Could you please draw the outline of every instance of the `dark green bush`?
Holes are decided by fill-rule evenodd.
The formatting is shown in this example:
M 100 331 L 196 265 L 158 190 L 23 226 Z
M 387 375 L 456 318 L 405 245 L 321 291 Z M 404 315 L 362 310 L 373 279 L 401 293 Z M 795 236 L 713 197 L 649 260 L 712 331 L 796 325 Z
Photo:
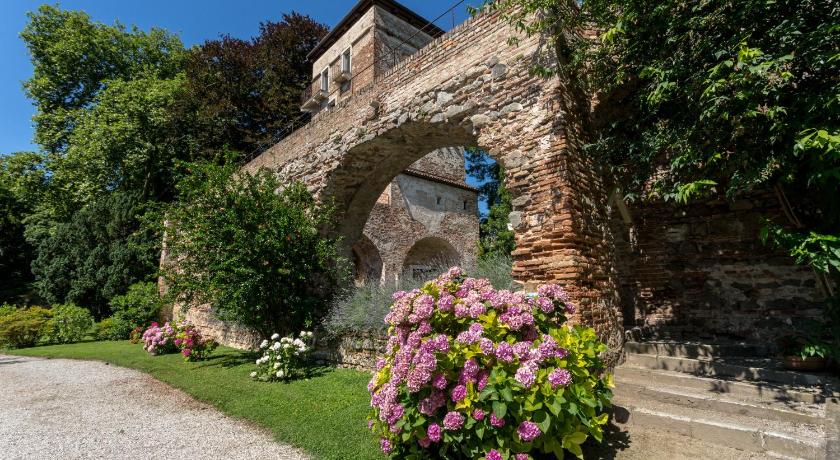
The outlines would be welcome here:
M 122 320 L 112 317 L 103 320 L 97 324 L 96 337 L 99 340 L 124 340 L 128 339 L 133 328 L 130 324 Z
M 47 323 L 44 334 L 44 340 L 51 343 L 72 343 L 80 341 L 89 333 L 94 326 L 94 320 L 92 315 L 87 309 L 71 304 L 59 304 L 52 307 L 52 316 Z
M 31 307 L 26 309 L 18 309 L 11 313 L 0 316 L 0 346 L 15 348 L 21 348 L 35 346 L 42 338 L 52 315 L 51 311 L 47 309 L 39 307 Z
M 145 328 L 158 319 L 163 303 L 159 295 L 157 284 L 152 282 L 138 282 L 130 286 L 125 294 L 113 297 L 110 302 L 114 327 L 119 327 L 123 333 L 120 339 L 127 339 L 132 329 L 139 327 Z
M 166 244 L 172 264 L 165 264 L 164 269 L 170 293 L 187 305 L 207 304 L 219 319 L 234 322 L 255 330 L 265 337 L 277 332 L 284 334 L 303 329 L 321 321 L 334 292 L 347 278 L 349 267 L 342 253 L 340 240 L 331 236 L 336 234 L 332 207 L 318 203 L 302 183 L 285 184 L 270 170 L 262 170 L 252 173 L 241 172 L 236 164 L 230 163 L 222 167 L 209 164 L 190 164 L 191 173 L 178 185 L 179 199 L 157 222 L 168 220 Z

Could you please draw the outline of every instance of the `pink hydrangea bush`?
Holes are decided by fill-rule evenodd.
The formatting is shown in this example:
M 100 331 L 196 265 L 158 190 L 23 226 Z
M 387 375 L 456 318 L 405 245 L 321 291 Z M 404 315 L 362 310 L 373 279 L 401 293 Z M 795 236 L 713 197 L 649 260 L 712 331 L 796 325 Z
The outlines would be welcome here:
M 417 290 L 396 293 L 386 321 L 390 326 L 386 356 L 377 363 L 378 370 L 368 385 L 373 410 L 369 427 L 379 437 L 382 450 L 394 458 L 432 458 L 530 459 L 532 454 L 553 454 L 561 459 L 565 450 L 582 458 L 580 444 L 590 437 L 600 441 L 608 416 L 605 410 L 610 405 L 612 381 L 598 355 L 607 349 L 591 328 L 565 326 L 566 315 L 575 311 L 566 292 L 557 285 L 543 285 L 533 294 L 496 290 L 484 279 L 464 278 L 457 266 Z
M 152 355 L 156 355 L 176 352 L 179 349 L 175 343 L 175 337 L 178 331 L 177 327 L 167 322 L 161 327 L 157 322 L 153 322 L 150 327 L 146 329 L 142 336 L 142 341 L 144 345 L 144 349 Z
M 214 339 L 203 337 L 196 327 L 188 323 L 183 323 L 178 327 L 174 340 L 174 344 L 179 348 L 181 353 L 186 361 L 197 361 L 206 359 L 214 351 L 218 344 Z

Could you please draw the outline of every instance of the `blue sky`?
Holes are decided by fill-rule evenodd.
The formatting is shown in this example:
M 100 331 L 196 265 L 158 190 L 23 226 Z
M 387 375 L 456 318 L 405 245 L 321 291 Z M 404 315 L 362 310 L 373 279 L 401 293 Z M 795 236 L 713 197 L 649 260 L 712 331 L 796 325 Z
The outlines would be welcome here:
M 64 9 L 84 10 L 96 21 L 111 24 L 116 20 L 128 25 L 136 25 L 145 30 L 153 27 L 160 27 L 178 34 L 187 46 L 195 45 L 223 34 L 246 38 L 256 35 L 260 21 L 279 19 L 283 12 L 298 11 L 332 27 L 352 8 L 356 0 L 245 0 L 63 0 L 57 4 Z M 31 121 L 34 109 L 23 93 L 21 83 L 30 77 L 32 68 L 27 51 L 18 35 L 26 23 L 26 13 L 37 9 L 40 4 L 53 2 L 21 0 L 0 0 L 0 56 L 2 63 L 0 70 L 0 154 L 37 149 L 32 143 L 33 132 Z M 431 21 L 459 0 L 399 0 L 405 5 Z M 455 9 L 454 23 L 458 24 L 468 17 L 466 4 L 478 5 L 481 0 L 467 0 Z M 435 23 L 443 29 L 451 29 L 453 22 L 453 14 L 448 14 Z

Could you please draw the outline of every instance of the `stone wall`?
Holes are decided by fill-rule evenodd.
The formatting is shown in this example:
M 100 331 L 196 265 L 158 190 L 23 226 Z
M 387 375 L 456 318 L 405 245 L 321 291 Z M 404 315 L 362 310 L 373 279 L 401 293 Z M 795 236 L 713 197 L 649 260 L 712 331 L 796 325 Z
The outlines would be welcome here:
M 370 372 L 374 371 L 377 358 L 383 356 L 387 343 L 387 337 L 373 334 L 348 334 L 337 338 L 333 337 L 316 337 L 315 348 L 313 354 L 314 360 L 321 360 L 343 368 L 351 368 Z
M 616 213 L 612 223 L 615 233 L 617 264 L 626 328 L 642 328 L 644 333 L 661 337 L 686 338 L 729 338 L 771 341 L 791 323 L 806 318 L 819 316 L 823 298 L 817 286 L 814 272 L 798 264 L 782 252 L 769 249 L 758 239 L 763 217 L 783 221 L 776 196 L 770 193 L 756 193 L 729 203 L 722 200 L 709 200 L 685 206 L 655 202 L 628 207 L 629 222 Z

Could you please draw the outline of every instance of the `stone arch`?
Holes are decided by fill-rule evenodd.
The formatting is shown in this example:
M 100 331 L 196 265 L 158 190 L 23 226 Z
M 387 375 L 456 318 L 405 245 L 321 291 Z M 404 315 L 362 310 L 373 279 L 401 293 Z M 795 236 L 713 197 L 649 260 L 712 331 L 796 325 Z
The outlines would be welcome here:
M 366 235 L 362 235 L 358 240 L 351 248 L 351 254 L 354 270 L 354 279 L 356 284 L 360 285 L 368 283 L 381 283 L 383 263 L 380 252 L 376 246 Z
M 440 273 L 449 267 L 462 264 L 462 257 L 449 241 L 443 238 L 434 236 L 430 236 L 421 239 L 415 242 L 404 257 L 402 264 L 402 275 L 408 279 L 423 279 Z
M 516 235 L 513 276 L 531 289 L 546 281 L 564 285 L 581 312 L 575 319 L 593 326 L 610 344 L 615 359 L 619 354 L 622 334 L 612 259 L 606 188 L 597 164 L 582 151 L 582 127 L 589 108 L 577 109 L 578 96 L 561 76 L 544 78 L 530 72 L 540 55 L 541 36 L 523 37 L 516 46 L 498 45 L 517 33 L 497 12 L 479 14 L 401 62 L 371 84 L 317 117 L 247 164 L 244 169 L 272 168 L 285 180 L 301 180 L 322 200 L 334 203 L 338 212 L 336 229 L 350 246 L 360 238 L 368 214 L 382 190 L 396 174 L 433 149 L 455 145 L 480 147 L 505 167 L 505 183 L 514 198 L 510 221 Z
M 322 199 L 333 202 L 342 216 L 339 225 L 338 232 L 349 242 L 356 241 L 362 233 L 367 217 L 382 192 L 393 179 L 412 164 L 434 150 L 455 146 L 477 146 L 477 139 L 472 135 L 470 127 L 447 123 L 409 122 L 349 149 L 327 179 L 324 187 L 320 192 Z

